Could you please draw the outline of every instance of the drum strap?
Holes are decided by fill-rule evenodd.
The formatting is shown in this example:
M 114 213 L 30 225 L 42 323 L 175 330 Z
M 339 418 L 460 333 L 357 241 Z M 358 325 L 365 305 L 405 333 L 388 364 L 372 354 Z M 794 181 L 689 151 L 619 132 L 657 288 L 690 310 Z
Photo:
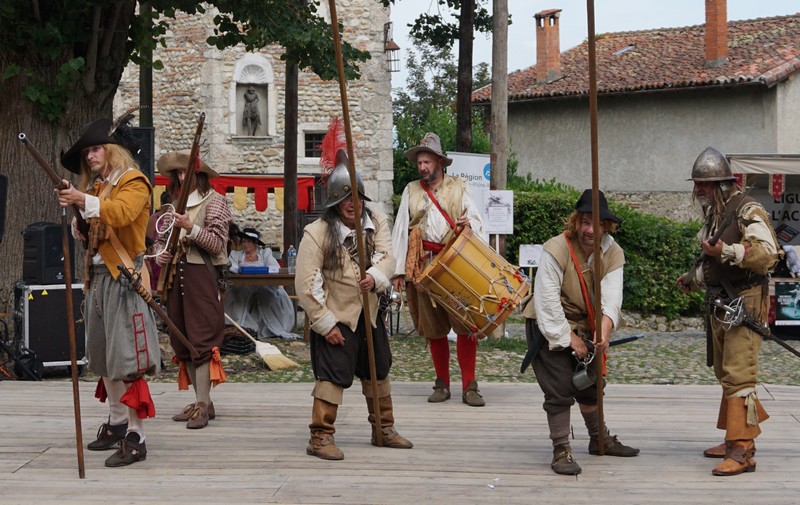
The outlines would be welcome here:
M 441 206 L 432 191 L 428 188 L 426 184 L 420 180 L 420 185 L 426 192 L 434 204 L 441 213 L 452 229 L 455 229 L 455 223 L 452 219 L 447 213 Z

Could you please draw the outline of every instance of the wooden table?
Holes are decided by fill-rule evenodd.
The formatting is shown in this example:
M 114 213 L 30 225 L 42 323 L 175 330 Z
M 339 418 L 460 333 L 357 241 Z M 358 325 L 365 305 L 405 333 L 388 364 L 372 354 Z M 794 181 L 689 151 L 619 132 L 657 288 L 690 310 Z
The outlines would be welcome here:
M 282 286 L 290 288 L 290 293 L 294 293 L 294 286 L 295 274 L 288 272 L 286 268 L 281 268 L 278 273 L 260 274 L 236 274 L 230 273 L 228 276 L 232 286 Z

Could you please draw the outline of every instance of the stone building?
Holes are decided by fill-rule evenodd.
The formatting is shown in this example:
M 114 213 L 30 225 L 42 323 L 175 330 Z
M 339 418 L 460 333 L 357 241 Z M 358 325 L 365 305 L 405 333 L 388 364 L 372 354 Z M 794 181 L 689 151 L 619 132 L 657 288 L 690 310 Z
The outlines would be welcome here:
M 213 34 L 215 9 L 209 7 L 205 14 L 191 15 L 178 13 L 167 36 L 167 48 L 158 48 L 153 57 L 163 62 L 164 68 L 153 72 L 153 94 L 154 160 L 164 152 L 190 148 L 199 114 L 205 112 L 206 118 L 201 151 L 204 160 L 224 176 L 225 189 L 218 183 L 217 191 L 227 191 L 236 222 L 242 226 L 255 226 L 268 244 L 283 246 L 282 183 L 284 160 L 285 64 L 280 59 L 282 48 L 275 46 L 248 53 L 241 47 L 219 50 L 206 44 L 206 38 Z M 344 0 L 337 3 L 337 16 L 344 26 L 343 40 L 371 54 L 371 59 L 361 65 L 361 79 L 347 82 L 347 89 L 356 164 L 364 179 L 367 193 L 382 210 L 391 211 L 392 179 L 392 152 L 391 75 L 387 69 L 384 54 L 384 24 L 389 21 L 389 11 L 373 0 Z M 314 199 L 314 177 L 319 175 L 319 144 L 331 118 L 343 115 L 338 81 L 324 81 L 309 71 L 301 69 L 299 74 L 298 167 L 298 205 Z M 115 98 L 115 113 L 139 103 L 139 74 L 137 65 L 128 65 Z M 246 109 L 257 109 L 259 120 L 248 122 L 243 120 Z M 318 12 L 329 21 L 328 3 L 319 3 Z M 157 195 L 164 189 L 156 187 Z

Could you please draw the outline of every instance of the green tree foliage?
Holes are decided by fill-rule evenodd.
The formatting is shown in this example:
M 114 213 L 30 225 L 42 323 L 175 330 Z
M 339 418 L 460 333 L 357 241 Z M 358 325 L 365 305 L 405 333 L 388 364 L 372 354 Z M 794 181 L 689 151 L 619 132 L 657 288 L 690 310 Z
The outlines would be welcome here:
M 57 120 L 69 106 L 69 99 L 78 95 L 91 96 L 95 93 L 103 94 L 102 103 L 108 102 L 113 95 L 126 62 L 145 63 L 143 52 L 164 44 L 171 17 L 179 10 L 191 14 L 205 11 L 204 5 L 214 6 L 220 12 L 214 19 L 217 26 L 208 42 L 220 49 L 240 44 L 251 50 L 273 44 L 287 48 L 282 58 L 298 63 L 300 67 L 310 69 L 324 79 L 336 79 L 332 36 L 329 24 L 317 14 L 316 4 L 287 0 L 213 0 L 203 4 L 186 0 L 152 0 L 150 14 L 138 12 L 136 0 L 56 0 L 45 2 L 38 0 L 5 0 L 0 7 L 0 85 L 7 86 L 11 79 L 24 80 L 22 88 L 25 98 L 36 104 L 40 114 L 50 120 Z M 357 62 L 366 61 L 370 55 L 344 42 L 342 49 L 349 77 L 358 77 Z M 154 62 L 154 68 L 161 68 L 160 62 Z
M 456 82 L 456 65 L 450 51 L 432 47 L 425 44 L 417 44 L 418 55 L 413 49 L 409 51 L 407 59 L 408 76 L 405 90 L 395 90 L 396 97 L 393 101 L 393 116 L 395 128 L 394 163 L 394 191 L 397 195 L 402 192 L 406 184 L 418 178 L 416 166 L 405 158 L 405 151 L 417 145 L 426 132 L 435 132 L 440 137 L 444 151 L 454 151 L 456 144 L 456 119 L 454 101 Z M 473 144 L 471 152 L 478 153 L 490 153 L 490 143 L 487 136 L 478 125 L 483 124 L 483 118 L 479 111 L 475 111 L 472 130 Z M 479 67 L 478 75 L 487 78 L 486 65 Z
M 671 319 L 681 315 L 697 315 L 701 312 L 702 298 L 698 293 L 686 295 L 675 284 L 676 279 L 688 270 L 699 251 L 696 235 L 700 224 L 696 222 L 682 223 L 638 212 L 625 205 L 617 204 L 612 201 L 610 205 L 614 213 L 622 218 L 623 222 L 615 237 L 625 252 L 626 258 L 624 281 L 624 308 L 646 314 L 659 314 Z M 523 244 L 542 244 L 564 230 L 565 219 L 571 214 L 580 193 L 573 188 L 553 182 L 528 181 L 525 190 L 516 190 L 514 216 L 515 234 L 505 237 L 509 261 L 517 264 L 519 247 Z

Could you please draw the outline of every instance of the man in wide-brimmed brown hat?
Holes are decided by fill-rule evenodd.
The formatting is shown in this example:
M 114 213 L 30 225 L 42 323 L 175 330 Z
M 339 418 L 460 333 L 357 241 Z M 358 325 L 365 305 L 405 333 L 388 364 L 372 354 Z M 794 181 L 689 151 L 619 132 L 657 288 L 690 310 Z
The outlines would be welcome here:
M 462 381 L 462 401 L 471 406 L 484 406 L 485 402 L 479 392 L 475 376 L 477 339 L 464 324 L 440 305 L 434 306 L 427 293 L 414 285 L 413 280 L 443 247 L 445 238 L 452 228 L 470 226 L 475 233 L 482 234 L 483 224 L 479 211 L 463 179 L 445 174 L 443 169 L 452 164 L 452 159 L 446 156 L 442 149 L 439 137 L 434 133 L 427 133 L 416 147 L 409 149 L 406 153 L 407 158 L 417 166 L 420 179 L 409 183 L 404 190 L 395 223 L 392 237 L 394 254 L 397 259 L 397 266 L 393 280 L 394 288 L 399 291 L 406 288 L 409 308 L 415 328 L 428 341 L 436 374 L 434 391 L 428 398 L 428 402 L 443 402 L 450 398 L 449 343 L 447 337 L 451 329 L 457 334 L 456 346 Z
M 176 421 L 185 422 L 188 429 L 199 429 L 207 426 L 209 419 L 215 419 L 215 410 L 210 398 L 211 387 L 225 381 L 225 375 L 220 363 L 219 349 L 224 337 L 224 314 L 219 288 L 220 269 L 228 264 L 227 249 L 229 225 L 232 219 L 226 198 L 212 189 L 209 179 L 219 175 L 207 164 L 201 160 L 195 172 L 184 214 L 173 214 L 174 222 L 172 233 L 181 233 L 175 263 L 168 250 L 158 256 L 158 263 L 164 268 L 173 268 L 171 285 L 166 294 L 168 315 L 199 353 L 194 359 L 187 348 L 172 334 L 170 341 L 180 365 L 179 388 L 184 389 L 191 383 L 195 392 L 195 400 L 172 418 Z M 182 187 L 190 160 L 190 151 L 168 152 L 158 159 L 157 168 L 162 175 L 169 177 L 167 190 L 176 202 Z M 156 251 L 164 251 L 167 237 L 163 236 L 156 241 Z
M 57 190 L 61 206 L 76 205 L 89 224 L 88 238 L 82 234 L 73 219 L 73 235 L 77 238 L 88 239 L 86 280 L 88 287 L 86 295 L 86 320 L 88 368 L 101 378 L 97 390 L 102 402 L 107 398 L 110 412 L 107 422 L 102 424 L 95 440 L 88 444 L 89 450 L 119 449 L 104 462 L 109 467 L 125 466 L 144 459 L 147 453 L 142 419 L 156 415 L 143 375 L 159 372 L 160 358 L 155 320 L 150 308 L 138 294 L 120 283 L 119 265 L 146 273 L 142 265 L 145 248 L 145 231 L 148 220 L 152 188 L 147 178 L 139 169 L 131 154 L 138 148 L 127 133 L 126 116 L 120 120 L 100 119 L 87 126 L 78 141 L 60 157 L 62 166 L 81 176 L 80 186 Z

